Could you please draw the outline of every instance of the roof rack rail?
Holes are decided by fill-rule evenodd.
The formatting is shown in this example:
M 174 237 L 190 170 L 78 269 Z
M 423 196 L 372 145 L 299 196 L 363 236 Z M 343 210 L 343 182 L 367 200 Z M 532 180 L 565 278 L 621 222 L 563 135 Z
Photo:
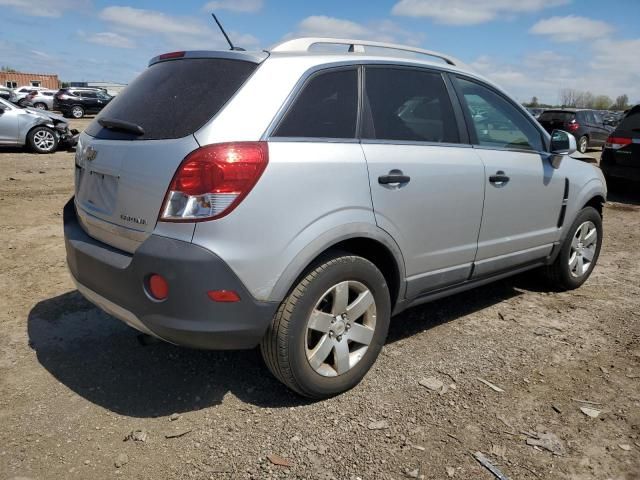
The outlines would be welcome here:
M 349 45 L 348 51 L 355 53 L 365 53 L 365 47 L 373 47 L 415 53 L 438 58 L 453 66 L 464 66 L 464 63 L 450 56 L 437 52 L 404 45 L 382 42 L 347 39 L 312 37 L 303 37 L 282 42 L 275 45 L 269 50 L 272 52 L 308 52 L 313 45 L 321 44 L 340 45 Z

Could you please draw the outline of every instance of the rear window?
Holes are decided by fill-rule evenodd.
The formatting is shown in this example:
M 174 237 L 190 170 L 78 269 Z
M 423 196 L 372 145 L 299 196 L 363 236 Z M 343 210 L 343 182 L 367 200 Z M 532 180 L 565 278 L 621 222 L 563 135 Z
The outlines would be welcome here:
M 181 138 L 195 132 L 217 113 L 257 68 L 257 64 L 239 60 L 217 59 L 184 59 L 157 63 L 151 66 L 140 75 L 115 98 L 108 105 L 97 118 L 109 118 L 127 121 L 142 127 L 145 133 L 140 136 L 134 136 L 125 132 L 104 129 L 94 120 L 86 130 L 88 134 L 99 138 L 148 140 Z
M 632 130 L 640 131 L 640 108 L 634 108 L 627 114 L 621 122 L 617 129 L 617 130 L 634 131 Z
M 572 121 L 575 117 L 575 113 L 571 112 L 553 111 L 546 111 L 541 114 L 539 118 L 539 122 L 552 122 L 561 123 L 568 122 Z

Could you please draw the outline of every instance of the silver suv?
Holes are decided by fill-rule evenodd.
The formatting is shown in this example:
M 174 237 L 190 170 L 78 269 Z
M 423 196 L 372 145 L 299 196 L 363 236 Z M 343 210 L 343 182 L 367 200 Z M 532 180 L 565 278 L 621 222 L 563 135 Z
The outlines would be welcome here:
M 265 52 L 175 52 L 152 58 L 148 68 L 100 113 L 81 136 L 76 155 L 75 197 L 65 206 L 64 221 L 68 266 L 80 292 L 96 305 L 140 331 L 172 343 L 203 349 L 247 349 L 259 345 L 265 362 L 273 374 L 294 391 L 316 399 L 338 394 L 356 385 L 373 364 L 385 341 L 390 317 L 410 307 L 534 268 L 544 271 L 555 289 L 574 289 L 587 280 L 597 261 L 602 241 L 602 209 L 607 190 L 600 169 L 567 156 L 575 150 L 574 137 L 560 130 L 548 135 L 525 109 L 492 83 L 443 54 L 396 45 L 350 40 L 304 38 L 284 42 Z

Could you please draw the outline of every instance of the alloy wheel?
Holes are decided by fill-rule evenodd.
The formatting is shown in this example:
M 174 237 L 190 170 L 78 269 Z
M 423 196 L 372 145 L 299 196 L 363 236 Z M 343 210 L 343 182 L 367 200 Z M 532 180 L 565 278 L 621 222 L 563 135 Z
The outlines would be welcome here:
M 376 304 L 372 293 L 365 285 L 357 281 L 342 281 L 325 292 L 317 303 L 308 319 L 305 343 L 307 360 L 314 371 L 322 376 L 333 377 L 344 374 L 352 368 L 363 358 L 374 336 L 376 325 Z
M 579 226 L 572 240 L 568 263 L 570 272 L 573 277 L 580 277 L 586 274 L 589 270 L 594 258 L 598 242 L 598 233 L 595 224 L 591 221 L 586 221 Z
M 54 148 L 55 143 L 55 139 L 54 135 L 51 131 L 47 130 L 38 130 L 33 137 L 33 141 L 37 148 L 42 151 L 49 151 Z

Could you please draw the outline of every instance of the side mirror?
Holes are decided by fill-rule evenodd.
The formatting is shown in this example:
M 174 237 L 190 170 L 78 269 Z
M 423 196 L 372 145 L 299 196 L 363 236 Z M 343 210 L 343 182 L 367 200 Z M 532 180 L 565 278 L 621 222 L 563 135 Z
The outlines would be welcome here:
M 577 149 L 575 137 L 571 134 L 562 130 L 553 130 L 551 136 L 550 161 L 553 168 L 558 169 L 564 156 L 573 154 Z

